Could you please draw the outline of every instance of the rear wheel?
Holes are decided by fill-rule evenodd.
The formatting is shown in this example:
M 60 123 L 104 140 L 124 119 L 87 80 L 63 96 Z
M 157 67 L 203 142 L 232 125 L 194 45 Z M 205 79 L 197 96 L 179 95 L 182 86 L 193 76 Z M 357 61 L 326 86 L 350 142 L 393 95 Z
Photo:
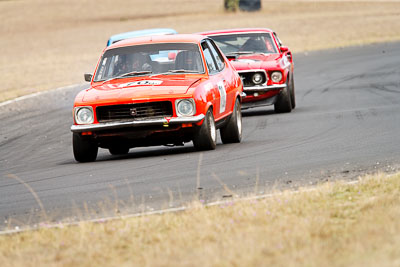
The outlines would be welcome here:
M 242 125 L 241 106 L 240 102 L 237 98 L 236 100 L 233 112 L 227 124 L 222 128 L 220 130 L 221 139 L 224 144 L 231 143 L 238 143 L 241 141 L 242 135 Z
M 121 146 L 113 146 L 115 147 L 110 147 L 109 150 L 110 154 L 115 155 L 123 155 L 128 153 L 129 151 L 129 147 Z
M 216 128 L 214 118 L 212 113 L 212 109 L 209 109 L 207 112 L 205 117 L 203 123 L 200 128 L 195 134 L 193 141 L 194 147 L 198 150 L 214 150 L 216 146 Z
M 291 98 L 290 91 L 289 86 L 290 88 L 290 82 L 287 82 L 287 85 L 281 92 L 278 96 L 278 98 L 274 106 L 274 109 L 276 113 L 284 113 L 291 112 L 292 108 Z
M 95 161 L 97 156 L 98 151 L 98 147 L 96 143 L 89 137 L 83 137 L 77 133 L 73 133 L 73 151 L 75 160 L 79 162 L 88 162 Z

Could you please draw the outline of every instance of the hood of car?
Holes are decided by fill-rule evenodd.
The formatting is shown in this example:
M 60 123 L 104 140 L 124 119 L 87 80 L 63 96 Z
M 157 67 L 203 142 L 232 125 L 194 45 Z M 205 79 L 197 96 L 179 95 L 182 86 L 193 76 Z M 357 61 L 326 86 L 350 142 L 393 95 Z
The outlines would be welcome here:
M 248 55 L 240 56 L 236 59 L 231 61 L 232 65 L 234 66 L 237 71 L 243 70 L 258 69 L 264 69 L 275 68 L 280 64 L 281 56 L 278 54 L 255 54 L 253 55 Z
M 199 80 L 199 78 L 177 77 L 164 76 L 151 78 L 148 77 L 119 79 L 110 81 L 103 84 L 95 85 L 84 93 L 82 100 L 84 102 L 98 103 L 98 104 L 106 102 L 109 103 L 119 103 L 130 102 L 133 100 L 146 100 L 170 97 L 179 96 L 187 94 L 190 87 Z

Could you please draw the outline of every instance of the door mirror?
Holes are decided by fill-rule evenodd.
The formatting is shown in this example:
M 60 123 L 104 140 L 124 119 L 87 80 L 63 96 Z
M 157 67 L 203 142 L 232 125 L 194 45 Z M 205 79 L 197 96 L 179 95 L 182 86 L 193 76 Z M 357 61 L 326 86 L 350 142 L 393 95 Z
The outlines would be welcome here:
M 85 81 L 90 82 L 91 82 L 93 75 L 89 73 L 85 73 L 84 76 Z
M 281 46 L 280 50 L 283 54 L 284 53 L 289 51 L 289 48 L 285 46 Z
M 237 58 L 237 56 L 235 55 L 226 55 L 226 58 L 230 61 L 236 60 Z

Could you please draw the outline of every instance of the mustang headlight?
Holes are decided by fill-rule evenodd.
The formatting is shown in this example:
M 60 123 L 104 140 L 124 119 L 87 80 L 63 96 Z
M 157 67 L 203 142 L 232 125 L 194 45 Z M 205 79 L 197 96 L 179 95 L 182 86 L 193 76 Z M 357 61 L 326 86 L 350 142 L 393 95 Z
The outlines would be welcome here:
M 282 73 L 278 71 L 273 71 L 275 72 L 272 72 L 271 76 L 271 80 L 276 83 L 280 82 L 281 81 L 283 76 L 282 77 Z
M 262 83 L 263 80 L 263 76 L 259 73 L 255 73 L 252 78 L 253 83 L 257 85 Z
M 94 118 L 93 111 L 92 107 L 88 106 L 89 107 L 76 107 L 75 110 L 75 120 L 77 124 L 90 124 L 94 122 Z
M 180 100 L 176 100 L 176 111 L 178 116 L 190 116 L 194 115 L 196 110 L 195 107 L 195 103 L 193 99 L 178 99 Z

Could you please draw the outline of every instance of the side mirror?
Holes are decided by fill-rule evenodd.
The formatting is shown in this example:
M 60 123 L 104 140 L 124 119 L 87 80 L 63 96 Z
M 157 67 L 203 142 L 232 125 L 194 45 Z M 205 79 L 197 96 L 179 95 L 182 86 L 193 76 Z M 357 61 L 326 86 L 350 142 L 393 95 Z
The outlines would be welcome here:
M 85 73 L 84 76 L 85 81 L 90 82 L 91 82 L 93 75 L 89 73 Z
M 236 60 L 237 58 L 237 56 L 235 55 L 226 55 L 226 58 L 230 61 Z
M 280 50 L 283 54 L 284 53 L 289 51 L 289 48 L 285 46 L 281 46 Z

